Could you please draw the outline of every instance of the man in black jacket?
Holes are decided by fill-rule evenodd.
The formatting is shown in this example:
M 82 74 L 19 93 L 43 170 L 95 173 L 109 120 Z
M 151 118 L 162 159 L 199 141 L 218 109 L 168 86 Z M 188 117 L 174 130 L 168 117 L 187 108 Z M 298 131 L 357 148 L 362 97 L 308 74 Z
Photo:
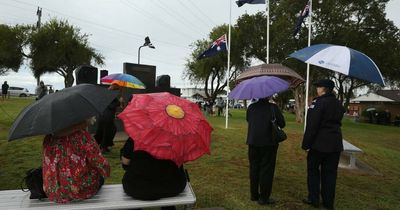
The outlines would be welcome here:
M 272 204 L 276 202 L 270 198 L 275 167 L 278 143 L 272 141 L 271 133 L 272 127 L 271 118 L 272 120 L 272 111 L 274 112 L 277 124 L 282 128 L 285 126 L 285 121 L 283 116 L 278 107 L 274 104 L 268 102 L 268 98 L 262 99 L 252 104 L 248 108 L 246 117 L 248 124 L 248 133 L 247 138 L 249 163 L 250 167 L 250 185 L 251 201 L 258 201 L 259 205 Z
M 341 121 L 345 111 L 339 100 L 338 101 L 333 93 L 334 84 L 331 80 L 323 79 L 314 84 L 317 88 L 318 97 L 314 99 L 308 109 L 306 129 L 304 135 L 301 149 L 308 150 L 307 161 L 307 172 L 308 194 L 308 198 L 302 201 L 315 207 L 319 207 L 320 193 L 322 198 L 323 206 L 328 209 L 333 209 L 334 205 L 335 189 L 336 185 L 337 169 L 341 152 L 343 148 L 341 128 Z

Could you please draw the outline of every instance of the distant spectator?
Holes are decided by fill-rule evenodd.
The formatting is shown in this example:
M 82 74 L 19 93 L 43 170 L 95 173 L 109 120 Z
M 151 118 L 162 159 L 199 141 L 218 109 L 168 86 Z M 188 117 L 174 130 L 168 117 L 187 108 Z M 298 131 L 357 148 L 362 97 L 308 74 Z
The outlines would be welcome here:
M 41 81 L 39 87 L 37 89 L 37 93 L 38 95 L 37 100 L 39 100 L 46 95 L 47 95 L 48 91 L 47 87 L 45 86 L 43 81 Z
M 217 115 L 220 116 L 223 112 L 223 111 L 225 104 L 223 99 L 221 98 L 223 97 L 219 97 L 216 102 L 217 111 Z
M 390 125 L 391 123 L 391 114 L 389 110 L 387 109 L 386 108 L 384 117 L 385 123 L 386 125 Z
M 54 89 L 53 91 L 52 86 L 50 86 L 48 92 L 49 94 L 54 93 Z
M 400 126 L 400 115 L 397 114 L 394 119 L 394 125 L 396 126 Z
M 8 93 L 8 95 L 8 99 L 10 96 L 9 96 L 8 92 L 9 86 L 7 83 L 7 81 L 5 81 L 2 86 L 2 100 L 5 100 Z

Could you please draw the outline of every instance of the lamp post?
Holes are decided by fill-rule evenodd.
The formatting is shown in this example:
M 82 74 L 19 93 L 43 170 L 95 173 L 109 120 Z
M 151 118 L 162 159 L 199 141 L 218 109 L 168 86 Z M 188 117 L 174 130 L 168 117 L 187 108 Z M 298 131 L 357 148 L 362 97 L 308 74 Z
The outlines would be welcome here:
M 145 43 L 143 45 L 139 47 L 138 52 L 138 64 L 140 64 L 140 50 L 143 46 L 144 47 L 148 46 L 150 48 L 155 49 L 155 48 L 152 44 L 148 36 L 146 37 L 145 38 Z

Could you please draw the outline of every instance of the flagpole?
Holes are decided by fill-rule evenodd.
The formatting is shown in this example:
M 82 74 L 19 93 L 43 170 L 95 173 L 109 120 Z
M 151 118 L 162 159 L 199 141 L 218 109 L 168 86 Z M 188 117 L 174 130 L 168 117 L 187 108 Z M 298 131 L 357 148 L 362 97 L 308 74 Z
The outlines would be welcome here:
M 266 0 L 266 6 L 267 22 L 267 45 L 266 52 L 267 50 L 266 64 L 269 64 L 269 37 L 270 21 L 269 6 L 269 0 Z
M 228 37 L 227 41 L 228 49 L 227 67 L 226 84 L 227 89 L 226 102 L 226 112 L 225 116 L 226 118 L 225 123 L 225 127 L 227 130 L 228 126 L 229 106 L 229 102 L 228 95 L 230 91 L 229 83 L 230 71 L 230 55 L 231 31 L 231 0 L 227 0 L 229 1 L 229 22 Z
M 306 82 L 306 89 L 305 106 L 305 110 L 304 127 L 304 132 L 306 128 L 307 119 L 308 105 L 309 85 L 309 78 L 310 64 L 307 63 L 307 67 Z M 309 19 L 308 36 L 308 48 L 311 44 L 311 36 L 312 18 L 312 0 L 309 0 Z

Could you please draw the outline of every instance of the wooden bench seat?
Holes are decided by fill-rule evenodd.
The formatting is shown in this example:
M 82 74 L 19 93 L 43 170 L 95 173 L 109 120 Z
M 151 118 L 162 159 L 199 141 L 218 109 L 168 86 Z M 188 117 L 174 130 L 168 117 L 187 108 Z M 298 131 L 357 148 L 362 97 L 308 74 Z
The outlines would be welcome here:
M 359 148 L 355 146 L 347 141 L 343 139 L 343 143 L 344 151 L 345 153 L 349 154 L 350 159 L 348 168 L 355 168 L 356 166 L 356 156 L 354 156 L 358 153 L 362 153 L 362 150 Z
M 196 201 L 195 195 L 189 182 L 188 182 L 184 191 L 177 196 L 153 201 L 148 201 L 136 200 L 125 194 L 121 184 L 111 185 L 104 185 L 98 193 L 92 198 L 81 201 L 73 202 L 66 204 L 59 204 L 52 202 L 47 199 L 41 200 L 33 199 L 29 199 L 30 192 L 24 192 L 20 190 L 10 190 L 0 191 L 0 209 L 3 210 L 23 209 L 36 210 L 48 210 L 61 209 L 76 210 L 80 209 L 89 210 L 122 209 L 146 208 L 166 206 L 171 206 L 184 205 L 186 209 L 191 209 Z

